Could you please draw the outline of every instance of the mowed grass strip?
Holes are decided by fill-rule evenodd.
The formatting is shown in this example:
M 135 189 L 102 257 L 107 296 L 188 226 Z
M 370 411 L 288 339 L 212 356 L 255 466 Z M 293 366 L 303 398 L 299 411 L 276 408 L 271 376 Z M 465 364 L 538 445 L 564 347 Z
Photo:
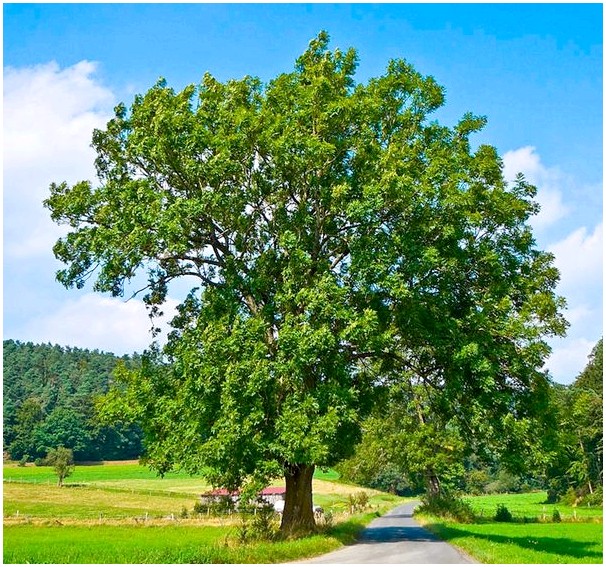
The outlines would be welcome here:
M 422 523 L 439 537 L 463 550 L 482 563 L 517 564 L 586 564 L 603 562 L 602 523 L 505 523 L 459 524 L 451 522 L 444 522 L 426 517 Z
M 81 477 L 61 488 L 55 486 L 53 471 L 47 467 L 5 467 L 4 500 L 4 563 L 176 563 L 270 563 L 291 561 L 321 554 L 353 542 L 357 534 L 379 511 L 383 512 L 404 500 L 399 497 L 336 482 L 334 471 L 320 472 L 314 480 L 314 502 L 334 511 L 335 527 L 327 533 L 290 541 L 267 542 L 244 545 L 238 543 L 239 517 L 191 517 L 193 506 L 198 500 L 197 490 L 184 494 L 174 492 L 186 482 L 201 483 L 199 478 L 190 479 L 184 475 L 161 479 L 138 464 L 81 467 Z M 363 491 L 367 493 L 372 510 L 352 517 L 345 513 L 349 510 L 349 496 Z M 16 481 L 24 470 L 29 474 L 29 478 Z M 116 488 L 117 485 L 136 487 L 130 490 Z M 180 518 L 183 508 L 191 518 Z M 7 469 L 13 482 L 7 482 Z M 175 520 L 166 520 L 172 514 Z M 142 489 L 140 483 L 147 483 Z
M 421 523 L 441 538 L 458 547 L 482 563 L 520 564 L 571 563 L 603 563 L 603 509 L 596 507 L 573 507 L 560 504 L 545 504 L 547 495 L 544 491 L 524 494 L 501 494 L 470 497 L 464 498 L 479 516 L 478 522 L 471 524 L 460 524 L 425 515 L 416 516 Z M 498 505 L 504 505 L 512 513 L 514 521 L 510 523 L 497 522 L 493 520 Z M 563 521 L 557 524 L 552 521 L 554 510 L 558 510 Z

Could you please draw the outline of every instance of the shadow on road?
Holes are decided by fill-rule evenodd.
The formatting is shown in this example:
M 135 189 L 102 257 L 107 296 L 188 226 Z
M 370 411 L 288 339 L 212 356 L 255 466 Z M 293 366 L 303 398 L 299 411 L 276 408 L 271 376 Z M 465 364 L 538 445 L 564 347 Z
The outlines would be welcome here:
M 409 512 L 411 513 L 392 514 L 388 514 L 382 517 L 385 518 L 412 518 L 413 516 L 413 512 Z
M 359 541 L 361 543 L 379 543 L 404 541 L 419 542 L 432 542 L 439 541 L 437 537 L 421 527 L 372 527 L 365 529 Z

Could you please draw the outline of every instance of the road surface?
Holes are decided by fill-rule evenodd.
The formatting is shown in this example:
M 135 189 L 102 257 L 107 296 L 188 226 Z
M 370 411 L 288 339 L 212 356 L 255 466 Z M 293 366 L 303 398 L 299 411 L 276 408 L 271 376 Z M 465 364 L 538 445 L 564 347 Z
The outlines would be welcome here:
M 384 563 L 417 564 L 437 564 L 474 563 L 474 561 L 420 526 L 412 517 L 414 509 L 420 502 L 411 502 L 397 507 L 383 516 L 373 520 L 362 533 L 358 542 L 333 552 L 296 563 L 319 564 L 363 564 L 367 563 L 378 564 Z

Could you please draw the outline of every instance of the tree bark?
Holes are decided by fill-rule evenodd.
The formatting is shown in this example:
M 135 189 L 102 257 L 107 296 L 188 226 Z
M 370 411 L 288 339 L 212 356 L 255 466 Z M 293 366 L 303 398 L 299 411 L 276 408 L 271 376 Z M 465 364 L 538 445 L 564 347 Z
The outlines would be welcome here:
M 437 475 L 432 471 L 428 471 L 426 474 L 426 479 L 428 495 L 430 497 L 438 497 L 441 493 L 441 489 L 439 479 Z
M 308 533 L 314 531 L 315 527 L 315 521 L 313 511 L 312 486 L 312 481 L 315 465 L 296 464 L 294 465 L 286 465 L 285 470 L 286 489 L 285 500 L 285 504 L 280 528 L 282 532 L 287 534 L 300 533 Z

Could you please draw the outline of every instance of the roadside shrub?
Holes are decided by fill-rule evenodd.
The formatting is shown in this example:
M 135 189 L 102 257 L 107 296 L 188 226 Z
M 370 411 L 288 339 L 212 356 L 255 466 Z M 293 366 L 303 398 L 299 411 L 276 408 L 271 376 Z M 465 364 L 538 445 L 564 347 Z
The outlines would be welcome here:
M 368 506 L 369 502 L 369 497 L 367 493 L 363 491 L 358 493 L 357 498 L 357 502 L 358 506 L 361 510 L 365 510 Z
M 506 506 L 502 504 L 497 506 L 495 515 L 493 520 L 500 522 L 513 522 L 513 516 Z
M 465 482 L 465 490 L 470 494 L 475 495 L 479 495 L 485 493 L 485 488 L 490 482 L 490 477 L 486 470 L 471 470 L 467 475 Z
M 444 494 L 437 496 L 424 496 L 422 504 L 418 509 L 419 512 L 436 516 L 442 518 L 456 521 L 462 523 L 472 523 L 475 519 L 475 515 L 470 505 L 466 502 L 449 494 Z
M 27 462 L 29 458 L 29 455 L 23 455 L 19 461 L 18 464 L 19 467 L 25 467 Z
M 560 512 L 556 509 L 554 509 L 552 516 L 552 521 L 555 523 L 560 523 L 562 520 Z
M 323 527 L 327 530 L 329 530 L 333 528 L 334 524 L 334 516 L 332 511 L 330 510 L 326 510 L 323 515 Z
M 564 495 L 561 496 L 560 501 L 564 504 L 570 506 L 575 506 L 577 503 L 579 497 L 576 491 L 573 487 L 569 487 Z
M 552 504 L 556 503 L 560 500 L 560 496 L 557 490 L 551 488 L 547 490 L 547 494 L 546 503 L 548 504 Z
M 368 507 L 369 501 L 369 497 L 366 492 L 362 491 L 363 492 L 349 494 L 348 498 L 348 502 L 351 513 L 363 511 Z
M 578 500 L 577 505 L 582 506 L 598 506 L 598 507 L 603 505 L 603 490 L 600 485 L 593 493 L 588 493 L 584 495 Z
M 252 533 L 254 538 L 265 541 L 273 541 L 277 539 L 279 534 L 279 527 L 275 511 L 272 505 L 263 505 L 257 509 L 257 513 L 253 515 L 252 526 Z
M 279 537 L 279 527 L 273 506 L 265 504 L 253 509 L 251 507 L 241 514 L 241 522 L 238 528 L 238 541 L 243 544 L 258 541 L 276 541 Z

